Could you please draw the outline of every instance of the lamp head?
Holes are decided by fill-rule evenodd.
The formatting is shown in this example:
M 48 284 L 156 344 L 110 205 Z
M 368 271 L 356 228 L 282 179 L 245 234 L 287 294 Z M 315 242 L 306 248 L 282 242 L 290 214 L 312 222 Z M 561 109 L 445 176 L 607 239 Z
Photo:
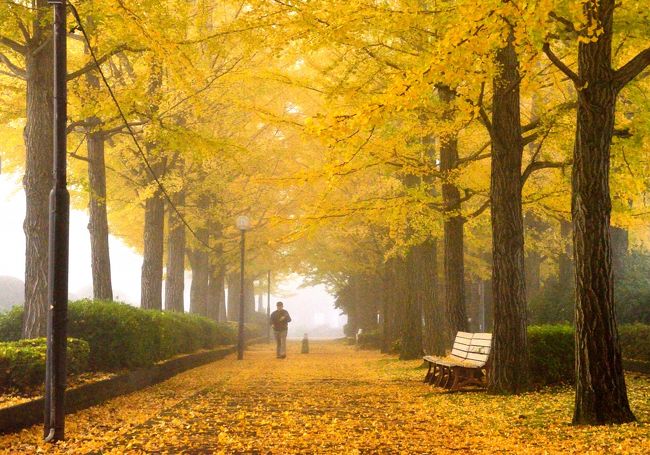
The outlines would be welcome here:
M 236 227 L 241 231 L 245 231 L 250 229 L 251 225 L 251 223 L 249 217 L 243 215 L 236 218 Z

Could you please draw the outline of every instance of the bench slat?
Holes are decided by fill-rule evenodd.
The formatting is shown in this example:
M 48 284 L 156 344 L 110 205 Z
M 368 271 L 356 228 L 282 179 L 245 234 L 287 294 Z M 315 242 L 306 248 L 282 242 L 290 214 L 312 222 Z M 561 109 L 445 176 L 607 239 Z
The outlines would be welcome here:
M 473 339 L 471 345 L 471 346 L 475 346 L 490 347 L 491 345 L 491 340 L 477 339 Z
M 469 353 L 466 358 L 467 360 L 471 360 L 484 363 L 487 362 L 488 356 L 489 355 L 483 354 L 473 353 Z

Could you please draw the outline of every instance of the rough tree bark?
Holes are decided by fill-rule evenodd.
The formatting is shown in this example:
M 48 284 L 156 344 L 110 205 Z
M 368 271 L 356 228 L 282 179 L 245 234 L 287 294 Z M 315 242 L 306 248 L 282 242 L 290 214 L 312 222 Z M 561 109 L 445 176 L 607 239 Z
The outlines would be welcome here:
M 539 294 L 541 287 L 541 267 L 543 260 L 542 254 L 533 248 L 526 248 L 525 264 L 526 280 L 527 302 Z M 532 236 L 537 237 L 546 227 L 545 223 L 536 215 L 532 212 L 528 212 L 525 217 L 524 221 L 525 229 L 531 232 Z
M 106 196 L 105 136 L 102 131 L 88 133 L 87 140 L 89 191 L 89 222 L 88 226 L 91 243 L 91 263 L 94 299 L 113 300 L 111 273 L 111 268 L 109 248 L 109 229 L 107 217 Z
M 382 352 L 387 353 L 393 351 L 393 346 L 400 336 L 400 308 L 402 300 L 405 296 L 400 290 L 404 288 L 405 274 L 403 273 L 404 265 L 403 259 L 399 258 L 390 258 L 384 266 L 383 293 L 384 293 L 383 324 L 383 335 Z
M 208 317 L 216 321 L 220 321 L 225 320 L 225 315 L 222 315 L 222 309 L 224 296 L 225 276 L 225 267 L 222 262 L 222 258 L 217 258 L 217 264 L 210 264 L 209 278 L 208 299 L 207 301 L 208 309 L 207 313 Z
M 458 168 L 458 143 L 456 134 L 443 134 L 440 138 L 440 169 L 443 175 L 442 191 L 444 210 L 444 285 L 445 291 L 444 296 L 446 316 L 448 328 L 447 334 L 452 340 L 457 331 L 468 331 L 467 313 L 465 303 L 464 262 L 464 219 L 461 214 L 461 199 L 459 190 L 454 183 L 448 180 Z M 447 86 L 441 86 L 438 90 L 440 100 L 446 103 L 452 103 L 455 94 Z M 454 113 L 450 111 L 444 114 L 446 118 L 452 118 Z
M 148 309 L 162 310 L 162 288 L 163 266 L 164 238 L 164 202 L 159 192 L 156 192 L 153 196 L 146 200 L 145 207 L 144 240 L 143 261 L 141 277 L 141 308 Z
M 573 238 L 576 269 L 576 396 L 573 423 L 578 424 L 604 424 L 629 422 L 635 420 L 628 401 L 614 307 L 610 222 L 611 204 L 609 185 L 610 147 L 613 135 L 617 94 L 624 86 L 650 64 L 650 47 L 617 71 L 613 71 L 611 54 L 615 0 L 601 0 L 583 3 L 585 15 L 589 21 L 599 26 L 602 31 L 597 41 L 580 42 L 578 48 L 578 75 L 564 70 L 576 83 L 578 91 L 577 125 L 573 161 L 572 186 L 573 193 L 572 202 Z
M 186 237 L 185 226 L 176 212 L 170 207 L 168 211 L 168 227 L 167 260 L 165 290 L 165 309 L 169 311 L 184 312 L 184 290 L 186 242 Z M 185 194 L 181 191 L 175 197 L 175 203 L 176 207 L 183 207 L 185 203 Z
M 558 263 L 558 281 L 563 285 L 574 287 L 575 280 L 574 277 L 573 249 L 572 240 L 572 227 L 571 222 L 564 220 L 560 220 L 560 234 L 562 238 L 566 243 L 564 250 L 560 253 Z
M 493 236 L 493 281 L 494 323 L 492 359 L 489 377 L 488 392 L 510 394 L 525 391 L 528 387 L 527 311 L 526 303 L 524 263 L 524 238 L 521 189 L 522 183 L 521 169 L 523 148 L 520 119 L 520 81 L 518 60 L 514 45 L 514 37 L 511 31 L 506 45 L 497 51 L 496 60 L 500 70 L 493 83 L 493 101 L 492 124 L 490 130 L 492 142 L 491 179 L 491 213 Z
M 228 321 L 237 321 L 239 317 L 239 303 L 240 283 L 240 279 L 239 272 L 230 272 L 227 276 L 228 291 L 227 296 L 227 313 Z
M 32 37 L 26 53 L 25 66 L 27 77 L 26 115 L 27 121 L 24 133 L 26 152 L 25 173 L 23 182 L 26 198 L 26 213 L 23 227 L 26 239 L 25 266 L 25 309 L 22 330 L 22 338 L 33 338 L 46 336 L 48 284 L 48 257 L 49 193 L 52 188 L 53 104 L 53 64 L 51 48 L 45 44 L 51 40 L 50 11 L 47 0 L 36 0 Z
M 424 353 L 431 355 L 444 355 L 446 343 L 445 322 L 445 313 L 439 298 L 438 289 L 437 240 L 431 239 L 420 245 L 420 261 L 421 273 L 424 279 L 421 284 L 422 314 L 424 323 L 422 344 Z

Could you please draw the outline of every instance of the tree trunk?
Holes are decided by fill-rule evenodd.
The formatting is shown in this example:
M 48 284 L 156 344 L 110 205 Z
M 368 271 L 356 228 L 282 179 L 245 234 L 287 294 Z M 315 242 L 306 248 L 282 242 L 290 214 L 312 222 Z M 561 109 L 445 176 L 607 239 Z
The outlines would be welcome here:
M 491 213 L 493 236 L 493 280 L 494 324 L 492 358 L 488 388 L 489 392 L 510 394 L 525 391 L 528 387 L 527 315 L 524 264 L 524 239 L 521 186 L 521 169 L 523 148 L 521 135 L 520 112 L 520 97 L 518 61 L 514 46 L 514 37 L 511 31 L 505 47 L 497 51 L 496 59 L 501 71 L 493 83 L 493 112 L 491 132 L 492 141 L 491 186 Z
M 252 322 L 255 311 L 255 294 L 254 279 L 245 276 L 244 285 L 245 283 L 244 290 L 245 314 L 245 322 Z
M 208 308 L 208 317 L 216 321 L 221 321 L 226 319 L 221 313 L 221 308 L 223 303 L 224 293 L 225 267 L 222 263 L 222 259 L 220 256 L 217 260 L 218 264 L 210 264 L 208 298 L 207 302 Z
M 400 335 L 401 342 L 400 351 L 400 360 L 406 360 L 420 358 L 422 354 L 422 301 L 427 298 L 423 291 L 423 281 L 427 281 L 427 277 L 423 275 L 423 271 L 420 266 L 422 261 L 422 252 L 418 245 L 411 248 L 405 260 L 405 270 L 406 276 L 403 278 L 407 286 L 402 296 L 402 304 L 400 310 L 401 314 Z
M 401 279 L 404 275 L 401 271 L 403 268 L 403 260 L 400 258 L 391 258 L 386 263 L 384 267 L 384 285 L 383 289 L 384 295 L 384 307 L 383 311 L 384 315 L 383 334 L 382 352 L 388 353 L 393 351 L 393 346 L 400 336 L 399 323 L 400 322 L 399 313 L 401 310 L 400 305 L 401 301 L 405 296 L 401 294 L 400 289 L 402 284 Z
M 629 242 L 629 235 L 627 229 L 613 226 L 610 226 L 612 253 L 612 264 L 614 279 L 621 274 L 625 265 L 625 260 L 628 254 Z
M 525 261 L 526 282 L 527 300 L 529 302 L 538 295 L 541 289 L 541 267 L 543 260 L 542 254 L 533 248 L 528 248 L 526 252 Z M 543 231 L 547 228 L 547 224 L 533 212 L 528 212 L 524 219 L 525 230 L 529 232 L 532 237 L 538 239 Z
M 33 22 L 33 40 L 26 56 L 27 87 L 26 104 L 27 121 L 24 133 L 26 152 L 25 173 L 23 182 L 26 198 L 26 213 L 23 227 L 26 239 L 25 268 L 25 309 L 22 330 L 22 338 L 46 337 L 48 299 L 48 256 L 49 196 L 53 182 L 52 178 L 53 166 L 52 156 L 53 138 L 52 130 L 53 120 L 53 66 L 52 53 L 45 43 L 52 38 L 49 23 L 50 9 L 46 0 L 36 0 L 35 18 Z M 44 46 L 39 53 L 34 51 L 42 45 Z
M 448 180 L 458 168 L 458 143 L 456 134 L 447 134 L 440 137 L 440 169 L 443 175 L 442 191 L 444 210 L 444 267 L 445 307 L 448 329 L 447 333 L 451 341 L 457 332 L 468 330 L 465 302 L 464 267 L 464 220 L 461 214 L 460 192 L 453 182 Z M 447 86 L 441 86 L 439 90 L 439 99 L 446 103 L 451 103 L 454 98 L 453 92 Z M 449 108 L 444 117 L 449 119 L 453 117 L 453 113 Z
M 577 124 L 572 177 L 572 208 L 574 251 L 576 266 L 576 397 L 573 423 L 578 424 L 605 424 L 631 422 L 635 420 L 628 401 L 614 307 L 610 221 L 611 203 L 609 187 L 610 147 L 613 134 L 617 91 L 612 81 L 611 52 L 614 0 L 584 3 L 586 16 L 603 28 L 602 33 L 597 42 L 580 43 L 578 50 L 579 80 L 582 86 L 578 92 Z
M 184 291 L 186 240 L 185 226 L 176 212 L 170 207 L 168 211 L 168 227 L 167 260 L 165 290 L 165 309 L 169 311 L 184 312 Z M 179 192 L 175 198 L 175 203 L 176 207 L 183 207 L 185 204 L 185 196 L 184 192 Z
M 565 286 L 570 286 L 573 290 L 575 282 L 573 256 L 572 233 L 573 230 L 570 221 L 560 220 L 560 233 L 561 237 L 566 244 L 563 252 L 560 253 L 558 265 L 558 282 Z
M 158 191 L 151 198 L 147 199 L 145 207 L 144 244 L 142 272 L 141 277 L 141 308 L 148 309 L 162 310 L 162 288 L 163 266 L 164 238 L 164 202 Z
M 444 308 L 440 303 L 438 289 L 437 240 L 430 239 L 418 247 L 420 250 L 420 264 L 422 279 L 421 287 L 422 313 L 424 323 L 422 344 L 424 353 L 430 355 L 444 355 L 445 351 L 446 341 Z
M 227 311 L 227 316 L 229 321 L 238 321 L 239 317 L 239 305 L 240 283 L 240 275 L 239 271 L 228 273 L 228 288 Z
M 90 132 L 87 137 L 89 189 L 89 221 L 88 228 L 90 233 L 91 247 L 91 263 L 94 299 L 113 300 L 109 246 L 109 230 L 107 217 L 106 196 L 105 137 L 102 132 Z
M 209 271 L 208 254 L 199 249 L 194 249 L 189 255 L 192 274 L 192 278 L 190 292 L 190 312 L 196 314 L 203 316 L 207 316 L 207 308 L 209 281 Z

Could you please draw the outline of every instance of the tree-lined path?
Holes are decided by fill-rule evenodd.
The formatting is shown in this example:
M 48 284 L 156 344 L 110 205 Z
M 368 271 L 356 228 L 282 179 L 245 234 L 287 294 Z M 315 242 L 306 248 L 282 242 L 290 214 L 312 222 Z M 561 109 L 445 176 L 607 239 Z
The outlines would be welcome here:
M 400 362 L 393 357 L 369 351 L 359 351 L 338 341 L 312 343 L 310 355 L 300 355 L 298 343 L 290 344 L 288 360 L 276 360 L 269 345 L 255 345 L 248 351 L 244 361 L 238 362 L 233 356 L 181 374 L 161 384 L 69 416 L 66 442 L 47 446 L 40 441 L 42 426 L 37 426 L 14 435 L 0 437 L 1 453 L 36 453 L 39 449 L 51 453 L 269 453 L 539 453 L 648 453 L 650 449 L 650 381 L 647 376 L 628 375 L 631 402 L 640 423 L 617 426 L 570 426 L 572 390 L 529 393 L 513 397 L 492 396 L 479 392 L 448 393 L 420 383 L 423 373 L 420 361 Z

